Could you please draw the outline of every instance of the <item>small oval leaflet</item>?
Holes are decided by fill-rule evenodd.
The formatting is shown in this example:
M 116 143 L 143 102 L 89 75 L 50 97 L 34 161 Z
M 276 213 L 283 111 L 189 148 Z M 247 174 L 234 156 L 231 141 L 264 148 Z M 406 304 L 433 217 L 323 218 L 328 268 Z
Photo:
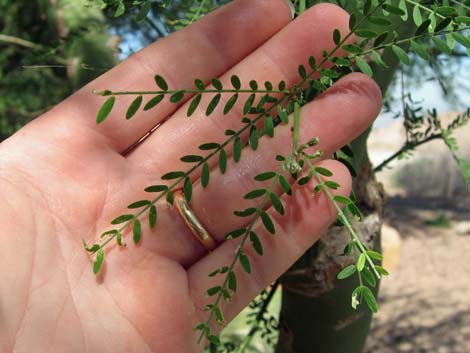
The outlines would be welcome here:
M 128 120 L 132 118 L 138 110 L 142 103 L 143 99 L 144 98 L 140 95 L 136 97 L 130 105 L 126 113 L 126 119 Z
M 141 224 L 139 220 L 137 219 L 134 220 L 133 231 L 133 240 L 135 244 L 138 244 L 141 238 Z
M 149 205 L 151 202 L 148 200 L 141 200 L 137 201 L 128 205 L 128 208 L 131 209 L 135 209 L 143 207 Z
M 321 167 L 316 167 L 315 170 L 317 173 L 323 176 L 324 176 L 328 177 L 333 176 L 333 173 L 329 170 L 325 168 Z
M 181 90 L 174 93 L 170 96 L 170 102 L 175 103 L 177 103 L 183 99 L 186 92 Z
M 100 248 L 97 253 L 96 258 L 93 265 L 93 270 L 94 274 L 98 274 L 99 273 L 103 263 L 104 259 L 104 250 L 101 248 Z
M 227 281 L 228 279 L 228 288 L 232 290 L 234 292 L 236 292 L 237 288 L 237 279 L 234 272 L 232 271 L 230 271 L 227 276 L 228 276 Z
M 207 162 L 205 162 L 202 168 L 201 177 L 201 185 L 205 188 L 209 184 L 210 174 L 210 168 Z
M 365 74 L 369 76 L 373 76 L 373 72 L 370 66 L 362 57 L 358 56 L 356 58 L 356 63 L 360 70 Z
M 192 163 L 199 162 L 203 160 L 203 157 L 198 155 L 185 155 L 187 156 L 183 156 L 180 160 L 183 162 L 188 163 Z
M 373 31 L 368 29 L 357 29 L 355 32 L 356 35 L 363 38 L 371 39 L 376 37 L 377 35 L 378 34 Z
M 226 172 L 227 166 L 227 155 L 224 149 L 221 149 L 219 153 L 219 161 L 218 161 L 220 173 L 223 174 Z
M 366 260 L 366 256 L 363 254 L 365 253 L 361 253 L 357 261 L 356 267 L 357 265 L 357 271 L 360 272 L 364 269 L 365 264 Z
M 239 217 L 247 217 L 256 213 L 257 209 L 258 208 L 250 207 L 252 208 L 248 208 L 242 211 L 240 211 L 238 210 L 233 212 L 234 214 L 235 215 Z
M 266 192 L 266 190 L 264 189 L 255 189 L 248 193 L 243 197 L 246 199 L 254 199 L 259 197 L 265 194 Z
M 383 6 L 384 10 L 385 10 L 392 14 L 396 15 L 401 16 L 405 15 L 405 12 L 401 9 L 395 6 L 388 4 L 384 4 Z
M 187 115 L 188 117 L 192 116 L 195 111 L 197 108 L 201 100 L 202 96 L 202 94 L 197 94 L 191 101 L 191 102 L 188 108 Z
M 380 274 L 384 276 L 388 276 L 389 274 L 389 273 L 386 269 L 381 266 L 377 265 L 375 265 L 375 268 Z
M 155 205 L 153 205 L 150 207 L 149 216 L 149 225 L 150 229 L 153 229 L 155 227 L 157 219 L 157 209 Z
M 401 62 L 407 65 L 409 65 L 411 62 L 406 52 L 401 48 L 395 45 L 392 45 L 391 48 L 394 53 Z
M 175 179 L 180 178 L 186 175 L 185 172 L 181 171 L 172 171 L 174 172 L 169 172 L 161 176 L 161 179 L 164 180 L 171 180 Z
M 213 97 L 207 107 L 206 112 L 206 116 L 210 116 L 212 114 L 219 103 L 221 98 L 221 94 L 219 93 Z
M 103 122 L 109 115 L 114 105 L 115 101 L 115 97 L 111 95 L 105 102 L 100 109 L 97 115 L 96 122 L 98 124 Z
M 223 86 L 221 82 L 218 78 L 213 78 L 211 81 L 211 82 L 215 89 L 220 91 L 221 90 L 223 89 Z
M 231 96 L 231 97 L 227 102 L 224 108 L 223 113 L 224 115 L 228 114 L 235 104 L 238 99 L 238 94 L 235 94 Z
M 326 181 L 325 184 L 328 188 L 335 190 L 337 190 L 340 186 L 341 185 L 336 182 L 329 180 L 330 181 Z
M 173 205 L 174 201 L 174 194 L 173 192 L 169 190 L 167 193 L 166 198 L 166 200 L 169 205 Z
M 274 124 L 273 120 L 271 116 L 266 116 L 264 120 L 264 130 L 263 130 L 266 134 L 268 136 L 272 138 L 273 136 L 274 138 Z
M 302 79 L 306 79 L 307 75 L 307 73 L 306 69 L 304 65 L 299 65 L 298 70 L 298 72 L 300 76 Z
M 199 79 L 195 79 L 194 83 L 197 89 L 201 90 L 205 90 L 205 85 L 203 81 Z
M 111 224 L 116 225 L 116 224 L 120 224 L 131 220 L 134 219 L 134 215 L 130 214 L 125 214 L 118 217 L 111 221 Z
M 255 80 L 251 80 L 249 83 L 250 88 L 254 91 L 258 90 L 258 84 Z
M 154 78 L 157 85 L 160 88 L 164 91 L 167 91 L 168 89 L 168 85 L 165 79 L 161 76 L 157 74 Z
M 366 266 L 361 273 L 362 276 L 367 282 L 371 287 L 375 287 L 376 285 L 376 281 L 374 276 Z
M 190 201 L 192 197 L 192 183 L 189 177 L 186 177 L 185 180 L 183 188 L 184 196 L 187 202 L 191 202 Z
M 213 296 L 219 292 L 223 288 L 220 286 L 215 286 L 213 287 L 212 287 L 207 290 L 207 294 L 210 296 Z
M 336 45 L 338 45 L 340 43 L 341 39 L 341 35 L 339 30 L 335 28 L 333 34 L 333 40 Z
M 220 144 L 216 143 L 207 143 L 200 145 L 198 148 L 201 150 L 211 150 L 216 149 L 220 147 Z
M 232 75 L 231 78 L 231 83 L 233 87 L 237 90 L 239 90 L 241 87 L 241 82 L 238 76 L 234 75 Z
M 235 162 L 238 162 L 240 159 L 243 146 L 242 145 L 241 139 L 238 137 L 237 137 L 234 142 L 233 149 L 233 158 Z
M 262 222 L 264 226 L 268 231 L 270 233 L 274 235 L 275 233 L 275 228 L 271 218 L 270 217 L 267 213 L 263 211 L 260 215 Z
M 256 150 L 258 148 L 258 144 L 259 140 L 258 132 L 255 126 L 253 126 L 250 128 L 249 141 L 250 147 L 254 150 Z
M 375 298 L 372 292 L 368 287 L 364 286 L 361 287 L 361 291 L 367 304 L 369 308 L 373 313 L 377 313 L 378 309 L 378 306 Z
M 251 273 L 251 265 L 248 257 L 243 250 L 240 250 L 239 256 L 239 260 L 242 266 L 246 273 Z
M 143 109 L 145 111 L 147 111 L 151 109 L 161 102 L 164 98 L 164 96 L 165 95 L 161 94 L 150 99 L 146 104 Z
M 276 175 L 276 173 L 271 171 L 267 172 L 265 172 L 257 175 L 253 178 L 257 181 L 266 181 L 271 179 L 275 177 Z
M 345 205 L 348 205 L 352 203 L 352 202 L 349 198 L 339 195 L 335 195 L 334 197 L 334 201 L 339 202 Z
M 237 238 L 243 235 L 246 231 L 246 229 L 245 228 L 241 228 L 230 232 L 225 235 L 225 239 L 228 240 Z
M 337 274 L 337 278 L 341 280 L 349 277 L 355 273 L 356 271 L 356 266 L 352 265 L 349 265 L 343 269 Z
M 265 81 L 264 85 L 267 91 L 272 91 L 273 89 L 273 84 L 269 81 Z
M 165 185 L 153 185 L 148 187 L 143 191 L 151 193 L 166 191 L 169 188 Z
M 374 42 L 373 46 L 376 47 L 383 43 L 386 39 L 388 36 L 388 31 L 387 33 L 386 31 L 377 36 L 377 37 Z M 375 49 L 374 52 L 376 52 Z
M 251 94 L 246 101 L 243 108 L 243 114 L 248 114 L 250 111 L 254 101 L 256 97 L 255 94 Z
M 413 11 L 413 15 L 412 13 L 413 20 L 416 26 L 420 26 L 421 25 L 423 21 L 422 18 L 421 11 L 418 4 L 414 6 Z
M 258 255 L 262 256 L 264 252 L 263 249 L 262 244 L 259 238 L 255 232 L 251 231 L 250 230 L 250 235 L 249 233 L 251 243 L 254 249 Z
M 371 250 L 368 250 L 367 252 L 368 256 L 375 260 L 381 261 L 383 258 L 382 254 L 379 253 Z
M 290 183 L 287 180 L 284 176 L 280 175 L 279 178 L 279 183 L 284 192 L 288 195 L 292 195 L 292 191 Z
M 284 215 L 285 212 L 284 207 L 279 197 L 274 193 L 270 193 L 269 197 L 270 195 L 271 202 L 274 208 L 280 215 Z
M 285 109 L 284 109 L 280 106 L 278 106 L 278 114 L 280 119 L 282 123 L 287 124 L 288 124 L 289 120 L 288 114 L 287 113 Z

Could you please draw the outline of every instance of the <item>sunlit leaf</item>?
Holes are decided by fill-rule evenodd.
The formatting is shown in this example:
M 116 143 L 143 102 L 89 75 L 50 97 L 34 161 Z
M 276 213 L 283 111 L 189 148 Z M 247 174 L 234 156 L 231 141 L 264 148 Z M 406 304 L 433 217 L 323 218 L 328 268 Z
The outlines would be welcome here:
M 102 265 L 104 261 L 104 250 L 101 248 L 100 248 L 97 253 L 93 266 L 93 270 L 94 274 L 98 274 L 100 272 Z

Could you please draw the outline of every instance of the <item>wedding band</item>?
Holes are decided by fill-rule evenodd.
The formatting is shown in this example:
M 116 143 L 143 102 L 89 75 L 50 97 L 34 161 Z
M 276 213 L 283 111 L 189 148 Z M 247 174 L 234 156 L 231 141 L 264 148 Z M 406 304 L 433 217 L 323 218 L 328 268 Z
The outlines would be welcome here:
M 209 251 L 213 250 L 218 246 L 213 238 L 202 225 L 194 213 L 190 208 L 188 203 L 183 194 L 182 190 L 175 190 L 174 193 L 174 203 L 179 213 L 188 227 L 202 245 Z

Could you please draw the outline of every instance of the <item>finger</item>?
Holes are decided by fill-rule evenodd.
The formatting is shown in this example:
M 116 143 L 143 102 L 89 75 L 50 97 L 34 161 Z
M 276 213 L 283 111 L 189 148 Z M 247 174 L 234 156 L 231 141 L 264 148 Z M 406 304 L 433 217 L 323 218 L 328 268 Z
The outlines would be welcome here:
M 298 71 L 298 64 L 307 64 L 309 56 L 314 55 L 320 62 L 323 50 L 329 50 L 335 47 L 331 34 L 335 28 L 339 28 L 343 34 L 348 32 L 349 15 L 339 7 L 329 4 L 320 4 L 312 8 L 280 31 L 266 43 L 244 60 L 221 77 L 224 87 L 231 87 L 230 78 L 234 74 L 240 77 L 245 87 L 250 80 L 254 79 L 261 83 L 269 80 L 275 84 L 283 79 L 289 88 L 299 80 Z M 209 142 L 222 142 L 227 138 L 224 134 L 226 129 L 239 130 L 243 125 L 241 119 L 244 102 L 243 95 L 240 95 L 238 102 L 229 114 L 225 115 L 221 112 L 225 102 L 221 102 L 217 111 L 208 118 L 204 115 L 210 95 L 205 95 L 199 109 L 188 119 L 186 115 L 188 103 L 175 113 L 170 120 L 161 126 L 143 143 L 128 158 L 135 167 L 146 172 L 149 178 L 153 180 L 170 169 L 177 170 L 188 167 L 179 161 L 180 157 L 191 152 L 204 153 L 198 150 L 199 145 Z M 223 95 L 223 99 L 229 99 L 230 95 Z M 171 145 L 175 147 L 171 148 L 164 148 Z M 191 177 L 197 177 L 196 173 Z M 158 149 L 159 153 L 155 154 Z
M 93 89 L 109 89 L 122 91 L 143 90 L 157 90 L 153 75 L 158 73 L 166 78 L 170 86 L 176 88 L 192 87 L 195 77 L 206 81 L 223 73 L 264 42 L 271 36 L 290 21 L 290 9 L 284 0 L 264 0 L 258 1 L 238 0 L 206 16 L 201 20 L 186 28 L 158 41 L 132 56 L 116 67 L 84 87 L 40 120 L 42 127 L 53 133 L 63 134 L 65 129 L 74 135 L 82 133 L 106 140 L 114 150 L 121 152 L 125 150 L 159 122 L 173 112 L 178 107 L 168 102 L 160 104 L 156 109 L 141 114 L 130 121 L 125 120 L 125 113 L 132 99 L 131 97 L 119 97 L 109 119 L 97 126 L 95 120 L 100 106 L 104 102 L 103 98 L 92 94 Z
M 241 219 L 233 215 L 233 210 L 240 210 L 256 206 L 256 201 L 244 199 L 242 196 L 251 191 L 267 185 L 254 180 L 255 176 L 262 172 L 278 170 L 280 163 L 274 159 L 276 155 L 286 156 L 291 152 L 292 144 L 292 124 L 276 127 L 274 138 L 262 137 L 258 150 L 252 151 L 249 147 L 243 150 L 241 160 L 237 163 L 231 160 L 226 171 L 223 175 L 216 167 L 211 174 L 211 181 L 206 189 L 202 188 L 199 183 L 195 185 L 191 205 L 210 233 L 214 235 L 219 241 L 223 240 L 225 234 L 240 225 Z M 380 111 L 381 103 L 381 95 L 379 87 L 373 80 L 362 74 L 352 74 L 341 79 L 323 95 L 301 109 L 300 142 L 304 143 L 315 137 L 319 137 L 320 143 L 315 149 L 322 150 L 326 157 L 343 146 L 363 132 L 373 121 Z M 224 222 L 219 221 L 224 218 Z
M 219 242 L 223 242 L 226 233 L 243 226 L 245 219 L 234 216 L 233 211 L 256 206 L 256 202 L 244 199 L 243 195 L 252 190 L 266 185 L 254 180 L 254 176 L 265 171 L 277 170 L 280 163 L 273 158 L 279 154 L 284 156 L 290 154 L 292 134 L 290 124 L 275 128 L 275 138 L 261 138 L 257 152 L 245 147 L 241 160 L 237 163 L 230 161 L 226 173 L 222 175 L 219 170 L 213 170 L 210 175 L 210 182 L 207 188 L 203 188 L 199 182 L 194 183 L 192 199 L 190 205 L 197 217 L 213 237 Z M 362 74 L 352 74 L 341 79 L 327 92 L 301 109 L 301 142 L 306 141 L 313 137 L 319 137 L 321 142 L 319 147 L 328 154 L 338 149 L 357 136 L 370 125 L 379 112 L 381 104 L 380 90 L 373 80 Z M 142 241 L 146 249 L 170 258 L 188 267 L 206 253 L 204 247 L 196 240 L 175 209 L 162 204 L 158 207 L 159 219 L 155 236 L 150 235 Z M 136 189 L 132 202 L 139 196 Z
M 290 267 L 320 236 L 337 217 L 337 212 L 325 193 L 313 194 L 313 189 L 316 183 L 312 182 L 306 186 L 294 186 L 292 197 L 285 195 L 281 198 L 285 206 L 285 215 L 281 216 L 271 208 L 267 210 L 274 223 L 276 231 L 274 236 L 266 231 L 263 225 L 258 220 L 253 229 L 260 238 L 263 248 L 263 255 L 259 256 L 248 241 L 243 248 L 248 257 L 251 264 L 251 275 L 245 272 L 238 261 L 234 268 L 238 284 L 238 289 L 229 304 L 221 302 L 225 318 L 229 321 L 247 305 L 252 299 Z M 214 277 L 208 277 L 209 273 L 224 266 L 229 266 L 233 260 L 240 243 L 239 239 L 223 243 L 214 251 L 196 263 L 188 270 L 189 286 L 193 300 L 203 323 L 207 318 L 207 312 L 202 310 L 206 305 L 214 303 L 214 297 L 210 297 L 207 293 L 207 289 L 222 285 L 225 275 L 218 275 Z M 343 165 L 335 161 L 325 161 L 318 164 L 334 172 L 330 179 L 338 182 L 342 186 L 333 194 L 349 195 L 351 188 L 351 181 L 349 173 Z

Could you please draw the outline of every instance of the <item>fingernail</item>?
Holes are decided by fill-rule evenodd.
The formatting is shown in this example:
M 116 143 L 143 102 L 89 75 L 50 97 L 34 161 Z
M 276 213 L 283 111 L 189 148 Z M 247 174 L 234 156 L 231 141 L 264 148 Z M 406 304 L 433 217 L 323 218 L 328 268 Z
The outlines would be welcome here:
M 291 0 L 284 0 L 289 7 L 289 8 L 291 12 L 291 18 L 293 19 L 295 16 L 295 7 Z

